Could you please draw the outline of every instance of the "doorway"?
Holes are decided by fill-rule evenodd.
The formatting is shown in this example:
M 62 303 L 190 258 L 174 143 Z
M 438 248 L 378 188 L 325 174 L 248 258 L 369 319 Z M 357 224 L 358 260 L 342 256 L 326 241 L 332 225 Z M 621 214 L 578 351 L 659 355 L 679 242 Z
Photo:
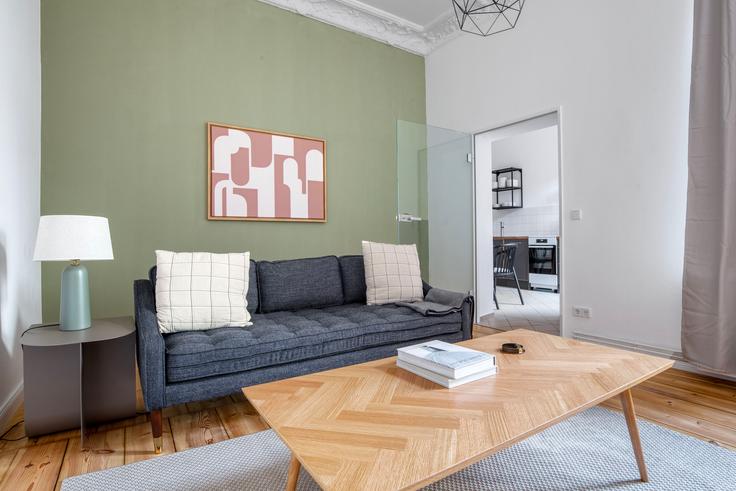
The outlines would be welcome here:
M 559 111 L 545 114 L 477 133 L 474 137 L 475 159 L 475 232 L 476 323 L 497 330 L 524 328 L 552 334 L 561 334 L 560 295 L 562 288 L 560 261 L 563 244 L 561 232 L 560 150 Z

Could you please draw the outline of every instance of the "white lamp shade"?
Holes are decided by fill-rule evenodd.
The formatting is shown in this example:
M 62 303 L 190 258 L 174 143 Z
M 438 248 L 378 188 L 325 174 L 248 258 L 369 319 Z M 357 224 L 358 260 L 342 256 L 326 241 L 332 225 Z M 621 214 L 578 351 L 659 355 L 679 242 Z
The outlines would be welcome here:
M 38 261 L 103 260 L 113 260 L 113 255 L 108 220 L 104 217 L 72 215 L 48 215 L 40 218 L 33 260 Z

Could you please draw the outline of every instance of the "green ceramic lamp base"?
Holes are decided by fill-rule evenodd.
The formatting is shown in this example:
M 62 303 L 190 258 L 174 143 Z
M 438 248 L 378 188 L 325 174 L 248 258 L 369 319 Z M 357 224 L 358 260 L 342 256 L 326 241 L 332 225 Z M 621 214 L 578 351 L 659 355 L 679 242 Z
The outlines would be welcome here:
M 91 319 L 89 295 L 88 276 L 87 269 L 78 260 L 74 260 L 70 265 L 66 267 L 62 273 L 61 297 L 60 310 L 60 317 L 59 330 L 68 331 L 82 330 L 91 327 Z

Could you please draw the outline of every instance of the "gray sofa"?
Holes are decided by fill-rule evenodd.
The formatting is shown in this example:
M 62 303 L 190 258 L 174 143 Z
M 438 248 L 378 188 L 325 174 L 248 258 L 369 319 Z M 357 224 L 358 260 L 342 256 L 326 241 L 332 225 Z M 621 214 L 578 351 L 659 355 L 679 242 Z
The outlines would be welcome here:
M 150 411 L 155 450 L 160 452 L 161 434 L 161 410 L 167 406 L 222 396 L 236 392 L 242 387 L 395 355 L 397 348 L 432 339 L 454 342 L 470 339 L 474 305 L 472 296 L 465 296 L 458 311 L 437 315 L 426 316 L 407 307 L 396 305 L 366 305 L 363 257 L 357 256 L 336 256 L 279 261 L 251 261 L 249 287 L 247 297 L 253 325 L 246 327 L 232 327 L 165 334 L 159 332 L 156 316 L 155 297 L 156 267 L 150 270 L 149 279 L 135 280 L 134 285 L 135 318 L 137 329 L 138 365 L 146 409 Z M 425 284 L 425 294 L 431 288 Z

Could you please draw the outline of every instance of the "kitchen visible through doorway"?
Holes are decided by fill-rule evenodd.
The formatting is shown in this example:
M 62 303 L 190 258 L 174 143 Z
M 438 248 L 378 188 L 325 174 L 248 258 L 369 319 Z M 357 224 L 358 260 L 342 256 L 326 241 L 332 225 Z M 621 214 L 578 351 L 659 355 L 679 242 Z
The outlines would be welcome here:
M 561 258 L 564 245 L 561 235 L 560 204 L 560 128 L 559 113 L 555 112 L 479 133 L 474 136 L 475 149 L 476 241 L 476 280 L 477 320 L 479 324 L 497 329 L 526 328 L 554 334 L 561 334 L 560 309 L 560 297 L 562 289 Z

